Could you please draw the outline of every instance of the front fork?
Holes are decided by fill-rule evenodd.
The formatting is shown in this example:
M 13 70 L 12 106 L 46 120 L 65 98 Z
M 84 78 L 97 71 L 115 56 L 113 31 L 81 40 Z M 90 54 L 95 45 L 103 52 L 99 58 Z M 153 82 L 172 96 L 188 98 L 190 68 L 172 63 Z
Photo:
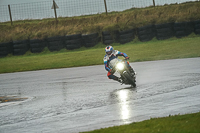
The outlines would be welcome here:
M 123 81 L 126 82 L 127 81 L 126 77 L 123 77 L 123 74 L 128 72 L 127 71 L 130 71 L 127 73 L 131 74 L 131 76 L 135 81 L 136 76 L 135 78 L 135 73 L 131 66 L 130 65 L 128 61 L 124 61 L 124 62 L 126 66 L 126 70 L 121 73 L 120 74 Z M 128 69 L 129 70 L 127 70 L 127 69 Z

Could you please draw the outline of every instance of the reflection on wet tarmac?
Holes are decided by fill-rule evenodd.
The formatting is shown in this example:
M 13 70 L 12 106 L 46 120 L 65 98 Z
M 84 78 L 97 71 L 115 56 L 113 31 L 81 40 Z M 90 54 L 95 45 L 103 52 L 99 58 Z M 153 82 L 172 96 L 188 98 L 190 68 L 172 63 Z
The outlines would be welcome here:
M 120 107 L 121 105 L 120 110 L 121 114 L 121 118 L 123 121 L 127 121 L 125 120 L 130 118 L 130 109 L 128 103 L 127 105 L 128 95 L 128 91 L 126 90 L 121 90 L 117 93 L 119 94 L 119 98 L 121 102 Z
M 130 123 L 130 119 L 132 115 L 131 114 L 132 110 L 130 106 L 130 99 L 133 99 L 131 98 L 135 96 L 133 95 L 136 91 L 136 88 L 132 88 L 128 87 L 130 88 L 125 88 L 114 91 L 111 95 L 111 97 L 113 100 L 118 102 L 119 103 L 118 106 L 118 110 L 116 111 L 119 111 L 120 117 L 120 118 L 123 122 L 125 124 Z

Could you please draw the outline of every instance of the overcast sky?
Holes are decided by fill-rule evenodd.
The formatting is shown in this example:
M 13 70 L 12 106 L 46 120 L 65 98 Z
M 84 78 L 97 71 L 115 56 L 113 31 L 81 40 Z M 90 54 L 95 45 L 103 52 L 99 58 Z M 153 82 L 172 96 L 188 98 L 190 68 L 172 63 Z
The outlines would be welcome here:
M 0 5 L 4 5 L 13 4 L 26 3 L 36 2 L 47 1 L 54 1 L 52 0 L 0 0 Z

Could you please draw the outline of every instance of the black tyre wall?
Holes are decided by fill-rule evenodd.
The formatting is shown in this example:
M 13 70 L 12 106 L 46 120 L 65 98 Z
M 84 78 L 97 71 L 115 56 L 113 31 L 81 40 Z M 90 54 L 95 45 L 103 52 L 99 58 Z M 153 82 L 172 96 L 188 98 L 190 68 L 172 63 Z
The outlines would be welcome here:
M 102 34 L 103 43 L 106 45 L 113 44 L 111 43 L 118 42 L 119 34 L 119 32 L 117 31 L 112 32 L 112 33 L 108 31 L 103 31 Z
M 155 26 L 153 25 L 149 25 L 147 26 L 141 27 L 137 29 L 137 33 L 139 40 L 143 42 L 152 40 L 156 35 L 155 28 Z
M 82 35 L 82 41 L 83 41 L 82 45 L 86 47 L 93 47 L 94 46 L 100 41 L 98 33 L 94 33 L 90 34 Z
M 174 36 L 175 35 L 173 27 L 173 23 L 166 23 L 168 24 L 163 24 L 155 25 L 156 31 L 156 37 L 158 40 L 162 40 L 170 38 Z
M 13 49 L 13 43 L 11 42 L 7 42 L 5 43 L 0 43 L 0 57 L 4 57 L 11 53 L 12 53 Z
M 21 41 L 13 41 L 13 55 L 23 55 L 29 50 L 30 46 L 29 47 L 30 43 L 29 45 L 29 40 L 25 40 Z
M 82 45 L 82 35 L 80 34 L 77 34 L 73 35 L 69 35 L 65 36 L 65 45 L 66 49 L 72 50 L 73 49 L 77 49 L 81 47 Z
M 119 43 L 123 44 L 127 43 L 131 41 L 135 38 L 135 30 L 134 29 L 130 29 L 130 30 L 119 31 Z
M 30 49 L 32 53 L 38 53 L 42 52 L 47 45 L 47 42 L 45 40 L 33 39 L 34 40 L 30 40 Z
M 58 51 L 62 49 L 63 47 L 64 49 L 64 36 L 55 36 L 57 37 L 53 37 L 47 38 L 48 44 L 48 49 L 51 51 Z
M 198 21 L 194 21 L 194 30 L 195 34 L 199 34 L 200 36 L 200 20 L 196 20 Z
M 193 31 L 194 33 L 194 28 L 195 24 L 194 21 L 190 21 L 192 22 L 186 22 L 186 34 L 187 36 L 191 34 Z
M 194 22 L 183 22 L 179 23 L 174 23 L 174 27 L 175 35 L 178 39 L 179 38 L 187 36 L 193 32 L 194 32 Z

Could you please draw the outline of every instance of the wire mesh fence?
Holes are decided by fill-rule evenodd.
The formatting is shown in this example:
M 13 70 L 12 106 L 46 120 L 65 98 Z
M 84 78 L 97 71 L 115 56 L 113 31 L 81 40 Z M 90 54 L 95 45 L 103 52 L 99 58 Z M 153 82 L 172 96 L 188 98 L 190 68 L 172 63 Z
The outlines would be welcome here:
M 56 7 L 57 16 L 60 17 L 68 17 L 85 15 L 98 14 L 106 12 L 105 7 L 105 1 L 106 3 L 108 12 L 117 11 L 121 11 L 126 10 L 132 8 L 141 8 L 151 6 L 153 6 L 154 1 L 156 5 L 160 5 L 176 3 L 182 3 L 187 1 L 185 0 L 164 0 L 166 1 L 160 0 L 109 0 L 55 0 L 57 9 Z M 42 2 L 25 3 L 21 4 L 11 4 L 10 6 L 11 16 L 13 21 L 19 20 L 23 20 L 27 19 L 28 20 L 37 19 L 50 18 L 54 18 L 55 16 L 54 14 L 53 1 L 44 1 Z M 10 18 L 8 5 L 0 5 L 0 22 L 3 22 L 10 21 Z M 192 1 L 199 1 L 197 0 L 189 0 Z
M 7 5 L 4 5 L 0 6 L 0 22 L 3 22 L 11 20 L 9 18 L 9 13 L 8 6 Z

